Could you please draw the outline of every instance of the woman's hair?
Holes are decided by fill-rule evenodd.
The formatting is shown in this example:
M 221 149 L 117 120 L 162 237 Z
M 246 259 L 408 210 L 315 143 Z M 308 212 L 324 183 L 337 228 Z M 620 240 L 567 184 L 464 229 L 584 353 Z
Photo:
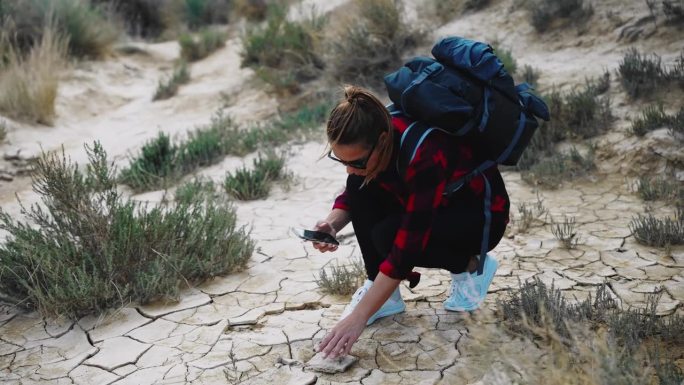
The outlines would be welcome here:
M 345 85 L 344 90 L 344 98 L 332 109 L 327 124 L 327 136 L 329 144 L 354 145 L 362 145 L 369 149 L 378 139 L 383 131 L 387 134 L 384 141 L 378 142 L 375 148 L 379 156 L 377 164 L 372 169 L 368 169 L 368 173 L 363 184 L 368 183 L 387 167 L 391 159 L 393 147 L 393 132 L 391 118 L 389 112 L 378 98 L 369 91 L 359 86 Z

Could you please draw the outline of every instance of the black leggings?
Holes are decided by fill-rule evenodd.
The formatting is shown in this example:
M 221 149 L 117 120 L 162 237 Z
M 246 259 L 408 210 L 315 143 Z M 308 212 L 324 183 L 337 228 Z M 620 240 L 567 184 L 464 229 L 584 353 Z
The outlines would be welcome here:
M 391 250 L 404 210 L 403 206 L 388 192 L 374 183 L 359 188 L 364 178 L 354 175 L 348 175 L 346 193 L 348 194 L 352 224 L 361 250 L 368 278 L 373 281 L 378 274 L 380 264 L 384 261 Z M 446 269 L 453 273 L 460 273 L 466 270 L 470 258 L 480 254 L 484 222 L 484 212 L 482 204 L 475 204 L 452 199 L 446 207 L 439 208 L 433 223 L 430 238 L 425 250 L 416 261 L 416 266 L 421 267 Z M 491 225 L 488 251 L 494 248 L 502 238 L 507 224 L 500 218 L 495 218 Z

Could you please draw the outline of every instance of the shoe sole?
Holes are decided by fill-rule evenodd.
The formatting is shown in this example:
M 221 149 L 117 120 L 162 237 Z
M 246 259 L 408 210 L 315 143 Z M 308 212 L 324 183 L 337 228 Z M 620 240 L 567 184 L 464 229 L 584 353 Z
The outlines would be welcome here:
M 373 316 L 371 316 L 367 322 L 367 326 L 370 325 L 378 319 L 381 318 L 400 313 L 405 311 L 406 307 L 405 303 L 403 304 L 402 304 L 401 308 L 392 309 L 388 309 L 384 311 L 380 312 L 376 312 Z

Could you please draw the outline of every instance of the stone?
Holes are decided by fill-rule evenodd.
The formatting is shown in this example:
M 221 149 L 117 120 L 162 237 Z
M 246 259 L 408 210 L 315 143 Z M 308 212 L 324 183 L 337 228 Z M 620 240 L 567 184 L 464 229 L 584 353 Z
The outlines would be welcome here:
M 352 365 L 358 361 L 358 358 L 350 355 L 345 355 L 344 357 L 328 358 L 324 358 L 324 352 L 319 352 L 310 360 L 306 364 L 305 368 L 315 371 L 325 373 L 341 373 L 346 371 Z
M 92 357 L 85 361 L 86 364 L 96 366 L 111 371 L 122 366 L 135 363 L 143 353 L 149 349 L 151 345 L 141 343 L 127 337 L 116 337 L 104 341 L 98 345 L 100 351 Z
M 140 312 L 147 317 L 156 318 L 178 311 L 194 308 L 211 302 L 211 298 L 206 294 L 196 289 L 190 289 L 180 294 L 178 302 L 171 302 L 159 301 L 155 303 L 142 306 L 139 307 Z
M 128 332 L 153 321 L 151 319 L 141 316 L 135 308 L 122 308 L 116 311 L 111 312 L 100 318 L 94 324 L 93 329 L 88 331 L 89 336 L 93 342 L 99 342 L 106 339 L 125 335 Z

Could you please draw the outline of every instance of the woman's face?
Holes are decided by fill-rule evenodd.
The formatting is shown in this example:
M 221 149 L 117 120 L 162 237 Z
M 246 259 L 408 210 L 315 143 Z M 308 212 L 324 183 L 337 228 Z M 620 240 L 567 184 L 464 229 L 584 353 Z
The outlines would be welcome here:
M 362 144 L 331 144 L 332 156 L 345 165 L 347 173 L 365 177 L 370 170 L 374 169 L 379 161 L 379 153 L 377 150 L 377 144 L 381 143 L 387 134 L 382 133 L 378 139 L 378 143 L 374 146 L 368 147 Z M 354 165 L 366 166 L 364 168 L 354 167 Z

